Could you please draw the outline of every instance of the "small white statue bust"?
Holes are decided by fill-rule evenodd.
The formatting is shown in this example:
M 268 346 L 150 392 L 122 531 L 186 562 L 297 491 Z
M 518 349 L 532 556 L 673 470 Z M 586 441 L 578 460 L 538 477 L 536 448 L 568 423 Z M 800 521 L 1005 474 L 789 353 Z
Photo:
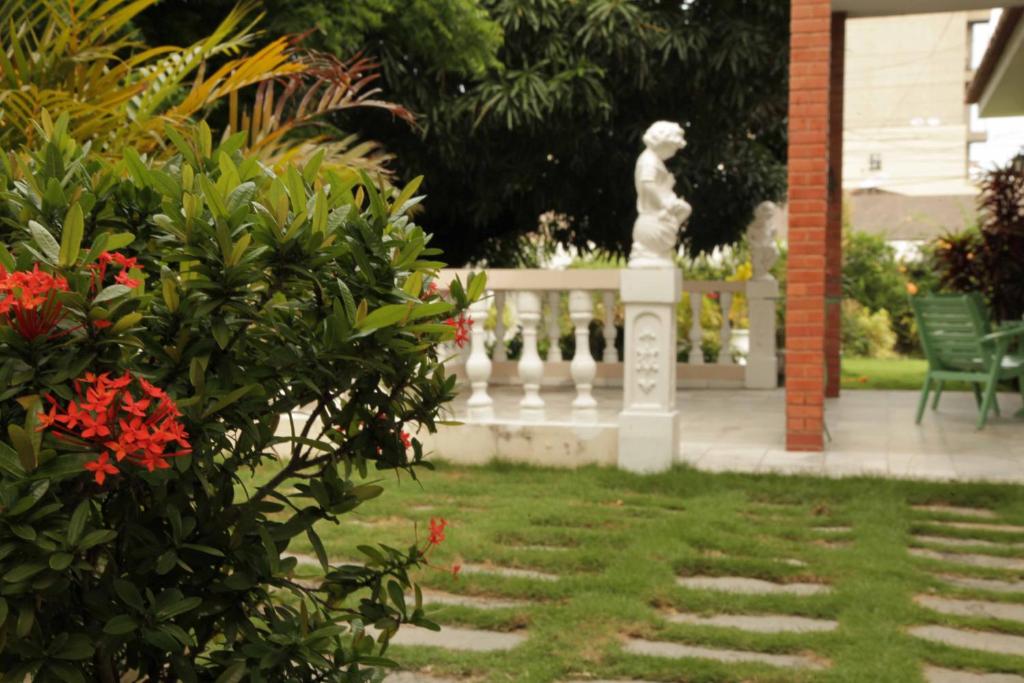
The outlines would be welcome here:
M 752 272 L 752 280 L 763 280 L 772 279 L 771 270 L 778 258 L 779 254 L 775 239 L 776 232 L 775 225 L 778 208 L 773 202 L 765 201 L 756 207 L 753 220 L 747 229 L 748 243 L 751 252 Z
M 638 158 L 635 169 L 635 180 L 638 216 L 633 229 L 633 240 L 629 263 L 630 268 L 675 268 L 674 256 L 681 226 L 690 216 L 692 208 L 684 199 L 677 197 L 673 191 L 675 179 L 663 163 L 686 145 L 683 129 L 678 124 L 667 121 L 658 121 L 649 127 L 642 138 L 646 148 Z

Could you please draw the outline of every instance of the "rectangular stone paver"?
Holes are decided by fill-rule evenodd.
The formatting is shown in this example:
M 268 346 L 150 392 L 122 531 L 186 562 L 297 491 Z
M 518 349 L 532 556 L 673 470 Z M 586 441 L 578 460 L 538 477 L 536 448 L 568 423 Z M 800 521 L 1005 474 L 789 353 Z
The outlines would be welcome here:
M 933 642 L 941 643 L 949 646 L 992 653 L 1019 656 L 1024 656 L 1024 637 L 992 632 L 971 631 L 935 625 L 926 625 L 909 628 L 909 633 L 916 637 Z
M 916 535 L 912 537 L 914 541 L 932 544 L 940 544 L 955 547 L 971 547 L 1020 549 L 1024 549 L 1024 543 L 1016 542 L 997 542 L 979 539 L 926 535 Z
M 811 583 L 794 583 L 784 584 L 746 577 L 716 576 L 694 576 L 690 577 L 677 577 L 677 584 L 682 587 L 693 589 L 706 590 L 755 595 L 783 594 L 800 595 L 810 595 L 826 593 L 831 590 L 829 586 Z
M 924 673 L 926 683 L 1024 683 L 1024 677 L 1011 674 L 993 673 L 977 673 L 959 670 L 953 670 L 930 666 L 925 666 Z
M 470 564 L 466 564 L 461 567 L 461 572 L 465 574 L 490 574 L 510 578 L 522 578 L 553 582 L 558 580 L 559 576 L 554 574 L 533 570 L 503 567 L 490 565 Z
M 445 626 L 441 631 L 433 631 L 422 628 L 403 626 L 391 641 L 393 645 L 436 647 L 451 650 L 489 652 L 510 650 L 526 641 L 525 634 L 461 628 Z
M 684 624 L 738 629 L 748 631 L 764 633 L 782 633 L 791 632 L 798 633 L 832 631 L 839 626 L 835 621 L 779 614 L 755 615 L 731 614 L 719 614 L 707 616 L 685 613 L 674 613 L 667 616 L 668 621 Z
M 631 654 L 678 659 L 689 658 L 708 659 L 725 663 L 759 663 L 786 668 L 823 669 L 827 666 L 822 662 L 807 656 L 771 654 L 751 651 L 731 650 L 702 647 L 662 641 L 651 641 L 640 639 L 630 639 L 624 646 L 625 651 Z
M 932 524 L 939 524 L 950 527 L 959 529 L 989 531 L 1020 534 L 1024 532 L 1024 526 L 1005 524 L 979 523 L 977 522 L 943 522 L 933 521 Z
M 417 672 L 399 672 L 387 675 L 384 679 L 384 683 L 464 683 L 455 678 L 439 677 Z
M 424 605 L 448 605 L 472 607 L 479 609 L 496 609 L 513 608 L 528 605 L 529 601 L 485 596 L 477 596 L 463 595 L 431 590 L 422 590 Z M 411 594 L 406 596 L 406 600 L 409 605 L 414 604 L 415 597 Z
M 916 603 L 929 609 L 945 614 L 961 616 L 1001 619 L 1024 622 L 1024 604 L 1019 604 L 977 600 L 971 600 L 953 599 L 927 595 L 920 595 L 915 598 Z
M 1024 558 L 1017 558 L 1001 557 L 989 555 L 941 552 L 922 548 L 909 548 L 908 553 L 914 556 L 929 559 L 981 567 L 1011 570 L 1024 570 Z
M 979 518 L 992 519 L 997 517 L 995 512 L 987 509 L 979 508 L 936 504 L 932 505 L 915 505 L 911 508 L 917 511 Z
M 1000 593 L 1024 593 L 1024 581 L 1004 581 L 992 579 L 986 579 L 947 574 L 943 574 L 936 577 L 952 585 L 961 588 L 976 590 L 983 590 Z

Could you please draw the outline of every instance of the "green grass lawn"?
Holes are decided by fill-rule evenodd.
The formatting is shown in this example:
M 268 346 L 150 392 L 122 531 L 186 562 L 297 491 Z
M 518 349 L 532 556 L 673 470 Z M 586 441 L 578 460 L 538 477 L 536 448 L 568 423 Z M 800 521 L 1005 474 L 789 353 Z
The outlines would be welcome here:
M 609 469 L 558 471 L 497 464 L 480 468 L 458 468 L 441 464 L 436 472 L 423 472 L 421 482 L 385 478 L 386 493 L 345 518 L 361 522 L 319 528 L 333 561 L 359 559 L 358 544 L 382 542 L 402 547 L 424 536 L 430 516 L 449 519 L 448 537 L 431 558 L 438 568 L 422 570 L 417 579 L 426 587 L 457 593 L 529 600 L 526 606 L 497 609 L 442 607 L 430 612 L 440 624 L 526 633 L 528 641 L 507 653 L 465 653 L 428 648 L 394 648 L 390 654 L 409 668 L 480 681 L 551 682 L 579 678 L 634 678 L 652 681 L 782 681 L 918 682 L 923 664 L 1017 673 L 1024 670 L 1024 658 L 974 652 L 919 641 L 904 632 L 912 624 L 944 624 L 1024 635 L 1024 623 L 938 615 L 915 605 L 913 596 L 926 593 L 956 597 L 980 597 L 938 581 L 931 572 L 943 571 L 984 578 L 1021 579 L 1024 572 L 944 565 L 907 555 L 912 531 L 1024 542 L 1024 536 L 929 526 L 926 513 L 910 509 L 911 503 L 944 503 L 989 507 L 1008 521 L 1024 525 L 1024 498 L 1019 487 L 1000 485 L 949 485 L 864 479 L 830 480 L 702 473 L 680 468 L 660 476 L 640 477 Z M 698 660 L 671 660 L 626 654 L 620 643 L 628 636 L 721 648 L 811 654 L 831 663 L 825 672 L 796 672 L 755 664 L 723 664 Z M 663 616 L 673 610 L 694 612 L 781 613 L 838 620 L 839 629 L 825 633 L 775 635 L 670 623 Z M 806 597 L 729 595 L 678 587 L 676 577 L 696 574 L 749 576 L 778 581 L 827 582 L 833 593 Z M 474 573 L 455 577 L 446 569 L 456 562 L 533 569 L 560 575 L 555 583 Z M 996 601 L 1024 600 L 1024 596 L 993 593 L 979 596 Z M 828 534 L 814 529 L 823 526 L 850 526 L 853 531 Z M 1001 555 L 1022 554 L 1005 546 L 986 551 Z M 312 554 L 310 546 L 298 544 L 288 551 Z
M 921 390 L 927 369 L 927 361 L 923 359 L 909 358 L 879 359 L 848 357 L 842 357 L 841 385 L 842 389 Z M 967 385 L 955 387 L 950 384 L 948 390 L 965 390 Z

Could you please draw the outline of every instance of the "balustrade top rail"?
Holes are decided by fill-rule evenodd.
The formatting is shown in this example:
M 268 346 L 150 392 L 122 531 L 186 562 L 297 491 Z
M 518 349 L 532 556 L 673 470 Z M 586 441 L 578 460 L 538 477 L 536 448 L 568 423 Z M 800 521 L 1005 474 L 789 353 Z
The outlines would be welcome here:
M 563 270 L 486 268 L 488 289 L 499 291 L 515 291 L 519 290 L 540 291 L 566 291 L 570 290 L 601 291 L 617 290 L 620 285 L 620 269 L 573 269 Z M 724 292 L 741 293 L 746 291 L 746 281 L 709 281 L 683 280 L 683 291 L 705 293 L 719 293 Z M 440 282 L 448 282 L 458 275 L 464 283 L 472 269 L 445 269 L 440 272 Z

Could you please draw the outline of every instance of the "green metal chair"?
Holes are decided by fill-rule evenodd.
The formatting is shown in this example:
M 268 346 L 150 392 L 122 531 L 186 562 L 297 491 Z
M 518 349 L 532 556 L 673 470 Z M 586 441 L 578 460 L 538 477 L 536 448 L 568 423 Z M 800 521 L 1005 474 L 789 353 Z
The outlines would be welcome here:
M 927 296 L 912 296 L 911 301 L 922 345 L 929 364 L 916 415 L 916 422 L 920 424 L 933 384 L 936 390 L 932 408 L 937 408 L 945 381 L 964 381 L 972 383 L 979 408 L 977 426 L 979 430 L 985 426 L 989 412 L 993 409 L 999 414 L 996 392 L 999 382 L 1017 379 L 1024 399 L 1024 354 L 1010 352 L 1014 339 L 1024 339 L 1024 323 L 1013 327 L 1004 327 L 993 332 L 983 301 L 977 294 L 942 294 Z

